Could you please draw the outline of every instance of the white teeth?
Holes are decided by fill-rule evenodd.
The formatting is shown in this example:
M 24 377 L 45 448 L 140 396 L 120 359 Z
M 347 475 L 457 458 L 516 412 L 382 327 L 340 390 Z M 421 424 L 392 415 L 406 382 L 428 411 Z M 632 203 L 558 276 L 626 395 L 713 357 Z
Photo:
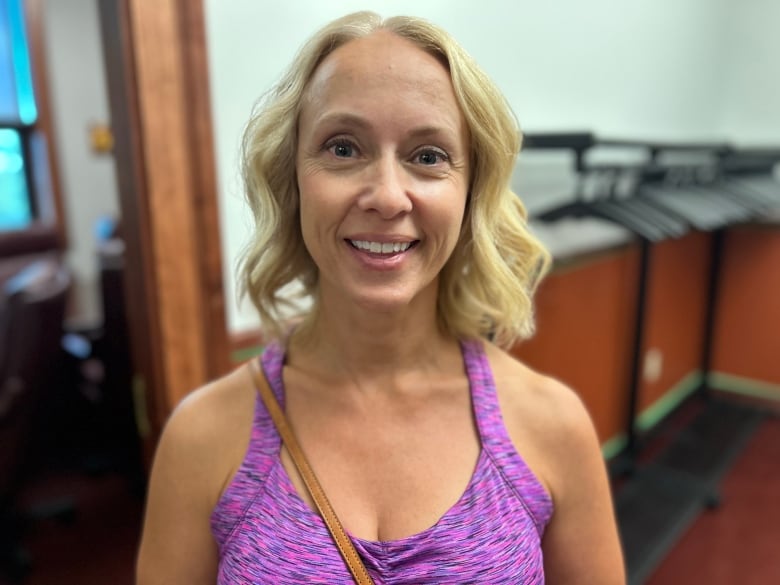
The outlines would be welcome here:
M 350 240 L 351 243 L 355 248 L 377 254 L 386 254 L 397 253 L 405 251 L 410 247 L 411 242 L 400 242 L 388 243 L 354 240 Z

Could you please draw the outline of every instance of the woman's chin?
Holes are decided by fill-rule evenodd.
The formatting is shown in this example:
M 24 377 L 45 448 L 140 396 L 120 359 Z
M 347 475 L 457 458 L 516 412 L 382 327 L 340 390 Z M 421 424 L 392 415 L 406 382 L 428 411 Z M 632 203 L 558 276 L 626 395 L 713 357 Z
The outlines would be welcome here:
M 386 314 L 393 315 L 410 309 L 412 305 L 413 297 L 406 295 L 367 295 L 356 298 L 352 300 L 353 306 L 363 311 L 380 314 Z
M 405 313 L 421 311 L 430 313 L 433 308 L 434 314 L 437 300 L 437 278 L 425 283 L 405 281 L 401 279 L 390 282 L 349 282 L 345 279 L 334 286 L 333 282 L 321 281 L 320 299 L 322 309 L 339 314 L 361 313 L 361 318 L 366 317 L 370 318 L 372 313 L 379 315 L 396 315 L 400 317 Z
M 431 302 L 435 305 L 435 295 L 430 295 L 423 291 L 409 291 L 396 288 L 389 289 L 383 287 L 354 292 L 357 294 L 349 295 L 347 300 L 340 304 L 339 310 L 349 311 L 353 309 L 368 313 L 375 313 L 379 315 L 401 315 L 405 312 L 413 311 L 422 306 Z

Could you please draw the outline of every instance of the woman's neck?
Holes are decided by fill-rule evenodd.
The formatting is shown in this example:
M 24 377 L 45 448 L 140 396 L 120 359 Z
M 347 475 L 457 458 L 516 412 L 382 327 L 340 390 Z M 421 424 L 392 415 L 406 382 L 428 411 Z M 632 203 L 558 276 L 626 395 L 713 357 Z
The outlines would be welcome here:
M 365 310 L 359 307 L 343 307 L 333 308 L 322 302 L 305 327 L 293 334 L 287 358 L 298 364 L 306 364 L 306 369 L 315 369 L 338 377 L 342 375 L 371 379 L 397 375 L 416 370 L 436 368 L 439 361 L 457 347 L 456 341 L 443 333 L 437 322 L 435 305 L 424 311 L 405 310 L 387 313 Z

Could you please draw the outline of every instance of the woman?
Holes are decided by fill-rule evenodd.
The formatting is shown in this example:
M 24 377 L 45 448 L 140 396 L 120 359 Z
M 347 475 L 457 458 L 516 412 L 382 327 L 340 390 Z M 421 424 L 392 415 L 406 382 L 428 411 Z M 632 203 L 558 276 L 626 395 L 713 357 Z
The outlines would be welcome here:
M 603 461 L 590 419 L 574 392 L 534 372 L 500 350 L 531 331 L 531 294 L 547 266 L 546 254 L 526 229 L 524 208 L 507 186 L 520 142 L 513 115 L 493 84 L 447 34 L 425 21 L 357 13 L 331 23 L 312 38 L 248 124 L 244 145 L 244 178 L 258 229 L 241 267 L 245 286 L 273 340 L 262 355 L 262 366 L 314 470 L 375 583 L 480 583 L 623 584 L 622 561 Z M 261 401 L 245 366 L 191 395 L 176 409 L 161 439 L 152 475 L 138 569 L 138 583 L 351 583 L 351 579 Z M 283 288 L 297 279 L 312 302 L 291 330 Z

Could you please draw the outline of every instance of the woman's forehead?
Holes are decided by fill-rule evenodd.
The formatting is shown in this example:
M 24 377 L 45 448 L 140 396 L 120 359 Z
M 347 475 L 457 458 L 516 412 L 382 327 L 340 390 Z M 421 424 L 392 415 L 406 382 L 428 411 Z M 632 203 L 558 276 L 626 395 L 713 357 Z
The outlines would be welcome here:
M 448 116 L 461 120 L 462 116 L 448 71 L 437 58 L 410 41 L 387 31 L 380 31 L 363 38 L 350 41 L 329 54 L 316 70 L 309 83 L 302 104 L 302 114 L 306 113 L 309 118 L 327 116 L 333 111 L 373 111 L 378 104 L 384 104 L 389 108 L 426 108 L 431 117 Z
M 349 41 L 332 52 L 323 60 L 314 72 L 308 84 L 307 92 L 310 98 L 333 89 L 347 88 L 352 89 L 364 88 L 369 89 L 375 85 L 397 84 L 401 87 L 410 86 L 429 90 L 432 96 L 452 87 L 449 72 L 438 59 L 411 41 L 388 31 L 377 31 L 365 37 Z

